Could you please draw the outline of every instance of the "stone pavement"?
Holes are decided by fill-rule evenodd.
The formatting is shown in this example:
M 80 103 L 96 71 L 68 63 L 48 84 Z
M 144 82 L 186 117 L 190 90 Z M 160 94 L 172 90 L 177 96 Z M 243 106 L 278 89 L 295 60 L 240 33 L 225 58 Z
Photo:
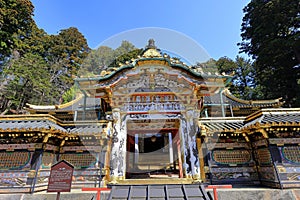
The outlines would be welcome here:
M 288 189 L 281 190 L 279 189 L 275 189 L 265 188 L 267 189 L 261 188 L 233 188 L 231 189 L 218 189 L 218 199 L 221 200 L 300 200 L 299 196 L 300 194 L 300 189 L 294 189 L 296 190 Z
M 48 193 L 45 191 L 43 192 L 38 192 L 34 194 L 0 194 L 0 200 L 56 200 L 56 193 Z M 96 200 L 96 192 L 82 192 L 81 190 L 77 189 L 71 189 L 73 190 L 69 193 L 65 192 L 62 192 L 60 196 L 60 200 Z M 101 195 L 101 200 L 107 199 L 109 194 L 109 192 L 102 192 Z
M 282 190 L 278 189 L 262 188 L 234 188 L 230 189 L 218 189 L 218 196 L 219 200 L 300 200 L 300 189 L 286 189 Z M 32 195 L 30 194 L 0 194 L 0 200 L 56 200 L 56 193 L 39 192 Z M 73 189 L 71 193 L 61 193 L 60 200 L 96 200 L 96 193 L 88 192 L 82 192 L 81 190 Z M 101 200 L 107 200 L 109 193 L 105 192 L 101 192 Z M 206 190 L 212 194 L 211 188 Z

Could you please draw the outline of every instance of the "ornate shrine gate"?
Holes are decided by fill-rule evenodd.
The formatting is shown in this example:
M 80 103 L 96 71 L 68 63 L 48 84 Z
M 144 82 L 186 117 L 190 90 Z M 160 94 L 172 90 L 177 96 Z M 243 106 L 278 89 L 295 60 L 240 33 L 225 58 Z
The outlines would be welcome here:
M 123 180 L 141 172 L 149 172 L 160 168 L 179 169 L 178 177 L 191 178 L 195 180 L 200 180 L 200 172 L 199 159 L 196 139 L 199 132 L 198 122 L 203 96 L 206 94 L 219 91 L 220 87 L 224 87 L 224 79 L 229 78 L 224 76 L 200 74 L 187 66 L 178 60 L 174 60 L 165 54 L 161 56 L 161 52 L 152 44 L 149 44 L 141 57 L 132 60 L 130 64 L 122 66 L 109 72 L 102 72 L 102 76 L 93 78 L 78 78 L 76 81 L 85 95 L 102 98 L 112 109 L 110 118 L 112 121 L 110 129 L 111 145 L 109 153 L 110 163 L 110 181 L 116 181 Z
M 161 66 L 149 65 L 143 66 L 143 70 L 131 77 L 121 80 L 112 90 L 112 94 L 115 99 L 115 105 L 121 105 L 112 109 L 113 125 L 113 141 L 111 159 L 111 174 L 112 178 L 117 180 L 125 178 L 125 174 L 139 173 L 142 169 L 143 161 L 147 161 L 149 171 L 158 164 L 164 164 L 166 168 L 167 162 L 163 159 L 168 151 L 170 164 L 174 162 L 174 155 L 169 153 L 173 150 L 173 140 L 178 143 L 177 148 L 179 148 L 178 157 L 179 169 L 183 177 L 199 179 L 200 173 L 198 155 L 196 144 L 197 123 L 199 115 L 199 111 L 196 107 L 198 99 L 193 97 L 193 90 L 189 89 L 190 85 L 189 81 L 183 80 L 179 84 L 176 76 L 172 79 L 175 79 L 169 83 L 165 77 L 167 74 L 161 73 Z M 134 144 L 134 153 L 131 144 Z M 146 72 L 151 70 L 150 74 Z M 134 143 L 132 141 L 134 135 Z

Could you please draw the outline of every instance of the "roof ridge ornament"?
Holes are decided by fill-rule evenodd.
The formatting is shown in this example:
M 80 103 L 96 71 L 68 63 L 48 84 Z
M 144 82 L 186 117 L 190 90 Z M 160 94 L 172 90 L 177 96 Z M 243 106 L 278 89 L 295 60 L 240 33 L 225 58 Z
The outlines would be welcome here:
M 142 57 L 146 58 L 161 57 L 162 57 L 160 50 L 161 49 L 159 49 L 155 46 L 155 42 L 154 39 L 149 39 L 148 42 L 148 44 L 145 48 L 145 50 L 142 56 Z
M 147 44 L 146 49 L 157 49 L 157 47 L 155 45 L 155 40 L 151 38 L 151 39 L 148 40 L 148 46 Z

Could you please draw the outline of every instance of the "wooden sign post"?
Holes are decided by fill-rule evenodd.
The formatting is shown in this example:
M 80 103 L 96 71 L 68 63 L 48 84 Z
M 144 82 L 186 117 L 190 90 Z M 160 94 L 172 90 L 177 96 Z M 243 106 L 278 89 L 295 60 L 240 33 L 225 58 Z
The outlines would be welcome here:
M 59 200 L 60 198 L 60 192 L 70 192 L 71 188 L 73 172 L 74 168 L 71 164 L 64 160 L 61 161 L 55 164 L 51 167 L 50 176 L 49 176 L 47 192 L 57 192 L 57 195 L 56 200 Z

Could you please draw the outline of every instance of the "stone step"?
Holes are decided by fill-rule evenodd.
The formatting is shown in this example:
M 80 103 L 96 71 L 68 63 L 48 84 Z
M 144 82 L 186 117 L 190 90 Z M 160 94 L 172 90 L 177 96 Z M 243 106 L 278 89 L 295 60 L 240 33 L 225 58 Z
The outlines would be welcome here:
M 140 185 L 157 184 L 189 184 L 193 183 L 193 180 L 188 178 L 178 178 L 170 177 L 166 177 L 164 178 L 160 178 L 136 179 L 131 179 L 119 180 L 118 183 L 120 185 Z

